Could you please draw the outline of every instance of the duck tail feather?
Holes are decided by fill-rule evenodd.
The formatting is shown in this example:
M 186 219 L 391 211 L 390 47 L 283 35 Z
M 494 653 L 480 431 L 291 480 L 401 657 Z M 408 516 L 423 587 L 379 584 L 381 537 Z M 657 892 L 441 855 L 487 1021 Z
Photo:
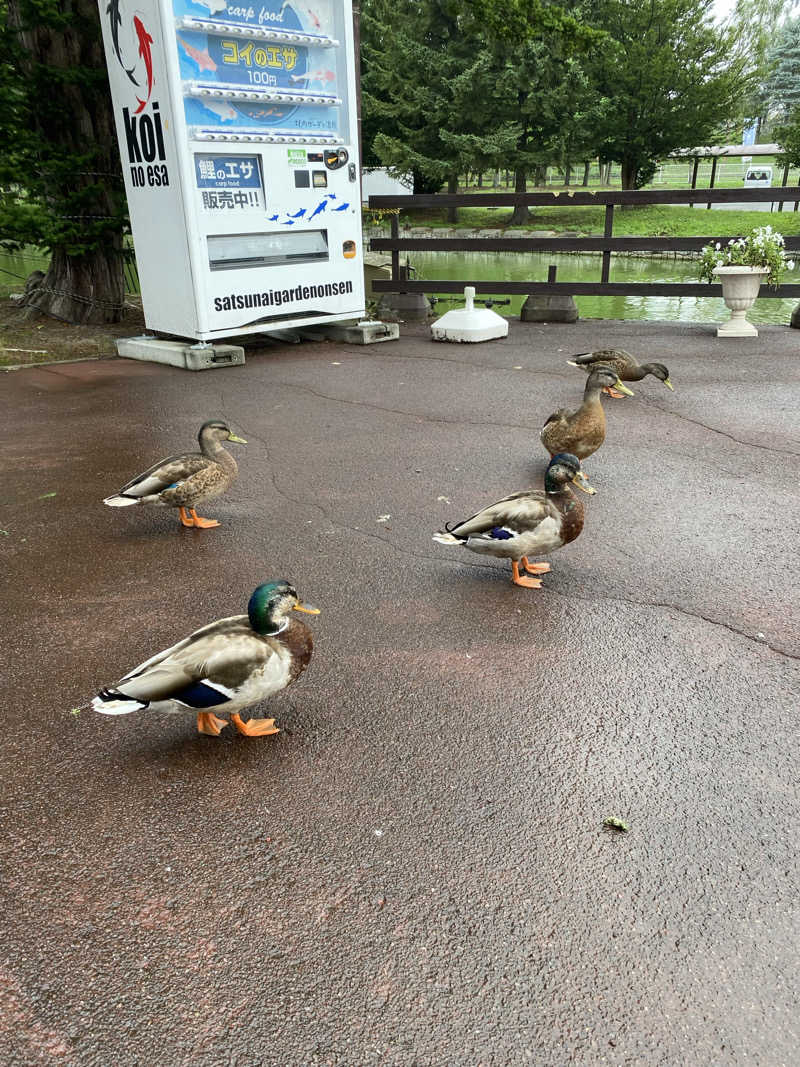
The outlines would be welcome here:
M 462 542 L 459 538 L 449 531 L 448 526 L 450 524 L 446 524 L 444 530 L 437 531 L 432 538 L 435 542 L 443 544 L 461 544 Z
M 135 497 L 130 497 L 119 494 L 113 494 L 103 500 L 104 504 L 111 507 L 124 507 L 138 504 L 141 502 L 141 498 Z
M 148 707 L 149 702 L 143 702 L 128 696 L 118 690 L 103 688 L 91 702 L 92 709 L 100 713 L 110 715 L 120 715 L 142 710 Z

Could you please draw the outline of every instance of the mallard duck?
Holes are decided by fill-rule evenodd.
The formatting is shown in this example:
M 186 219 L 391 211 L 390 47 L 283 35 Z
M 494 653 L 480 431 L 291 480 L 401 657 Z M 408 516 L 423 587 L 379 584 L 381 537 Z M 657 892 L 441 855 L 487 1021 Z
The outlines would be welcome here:
M 570 452 L 582 460 L 593 454 L 604 442 L 606 427 L 605 416 L 600 398 L 601 391 L 607 386 L 612 386 L 629 396 L 634 394 L 620 382 L 615 370 L 605 364 L 591 370 L 585 388 L 582 406 L 575 411 L 562 408 L 551 414 L 546 421 L 540 433 L 540 439 L 552 456 L 562 452 Z
M 90 703 L 95 711 L 109 715 L 121 715 L 139 711 L 196 713 L 198 732 L 217 736 L 229 723 L 214 713 L 227 713 L 237 730 L 248 737 L 279 733 L 273 718 L 243 721 L 238 712 L 289 686 L 306 669 L 312 654 L 312 633 L 304 623 L 287 617 L 292 610 L 318 615 L 318 609 L 300 602 L 293 586 L 285 580 L 265 582 L 252 593 L 246 614 L 217 620 L 137 666 L 112 687 L 102 689 Z
M 120 491 L 104 499 L 105 504 L 112 507 L 121 507 L 142 504 L 178 508 L 182 526 L 204 529 L 221 525 L 217 520 L 198 517 L 195 507 L 224 493 L 236 479 L 238 472 L 236 461 L 222 445 L 223 440 L 246 445 L 245 440 L 233 433 L 223 420 L 211 420 L 203 424 L 198 435 L 201 452 L 175 455 L 160 461 L 128 482 Z
M 670 379 L 668 369 L 663 363 L 648 363 L 640 365 L 634 356 L 624 350 L 614 349 L 602 349 L 576 355 L 566 363 L 590 372 L 593 367 L 600 364 L 612 366 L 621 381 L 642 381 L 649 373 L 662 381 L 670 390 L 675 391 Z M 621 394 L 611 386 L 602 390 L 614 398 L 623 398 Z
M 544 491 L 531 489 L 514 493 L 491 505 L 457 525 L 446 524 L 445 529 L 434 534 L 433 540 L 442 544 L 460 544 L 473 552 L 511 559 L 513 584 L 533 588 L 541 588 L 542 580 L 520 576 L 520 563 L 528 574 L 543 574 L 551 570 L 548 563 L 530 563 L 527 557 L 546 555 L 576 539 L 583 529 L 584 511 L 580 499 L 573 494 L 569 483 L 574 483 L 586 493 L 594 493 L 581 469 L 581 463 L 575 455 L 564 453 L 552 457 L 545 474 Z

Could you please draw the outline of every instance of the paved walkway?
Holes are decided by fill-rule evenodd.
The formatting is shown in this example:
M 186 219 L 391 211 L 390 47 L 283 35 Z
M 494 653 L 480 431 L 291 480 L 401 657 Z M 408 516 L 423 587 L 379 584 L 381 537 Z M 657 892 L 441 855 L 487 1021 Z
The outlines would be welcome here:
M 754 341 L 718 341 L 710 326 L 584 321 L 571 328 L 513 324 L 509 339 L 480 346 L 433 345 L 424 326 L 405 327 L 400 342 L 365 348 L 311 343 L 250 353 L 246 367 L 198 374 L 119 360 L 28 369 L 1 379 L 5 466 L 0 545 L 10 579 L 5 620 L 5 937 L 0 1057 L 5 1065 L 337 1065 L 794 1064 L 798 1046 L 797 712 L 800 605 L 797 585 L 800 334 L 770 326 Z M 317 651 L 306 675 L 271 704 L 283 733 L 267 740 L 198 737 L 189 719 L 105 718 L 71 710 L 147 655 L 210 619 L 243 610 L 257 582 L 286 575 L 324 612 L 313 623 Z M 649 378 L 629 401 L 608 401 L 608 443 L 587 466 L 597 487 L 582 538 L 556 555 L 542 592 L 513 588 L 504 565 L 431 542 L 432 530 L 505 493 L 540 481 L 545 457 L 536 437 L 544 415 L 581 395 L 583 376 L 564 362 L 571 353 L 613 344 L 668 363 L 676 393 Z M 210 510 L 224 525 L 215 531 L 182 530 L 171 514 L 103 508 L 101 498 L 155 458 L 191 444 L 200 422 L 221 414 L 246 438 L 238 484 Z M 627 835 L 602 830 L 604 816 L 626 819 Z

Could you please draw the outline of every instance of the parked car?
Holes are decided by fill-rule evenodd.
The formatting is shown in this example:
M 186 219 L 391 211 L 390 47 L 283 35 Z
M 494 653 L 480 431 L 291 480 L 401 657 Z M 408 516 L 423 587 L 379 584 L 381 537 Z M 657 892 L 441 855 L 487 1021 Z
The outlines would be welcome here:
M 773 173 L 773 168 L 769 166 L 762 166 L 760 167 L 749 167 L 743 180 L 743 184 L 745 188 L 771 187 L 772 183 Z

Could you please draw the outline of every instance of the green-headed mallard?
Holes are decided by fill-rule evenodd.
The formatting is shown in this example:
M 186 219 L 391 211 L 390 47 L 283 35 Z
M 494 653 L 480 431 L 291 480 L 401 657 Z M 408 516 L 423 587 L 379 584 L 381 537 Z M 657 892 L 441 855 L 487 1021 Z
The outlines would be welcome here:
M 572 482 L 587 493 L 594 493 L 582 472 L 580 462 L 575 455 L 565 453 L 553 456 L 546 471 L 544 490 L 527 490 L 514 493 L 456 525 L 446 524 L 445 529 L 434 534 L 433 540 L 443 544 L 459 544 L 473 552 L 511 559 L 512 583 L 532 588 L 541 588 L 541 580 L 520 576 L 519 564 L 530 574 L 546 573 L 551 569 L 548 563 L 530 564 L 527 557 L 546 555 L 576 539 L 583 529 L 584 517 L 583 505 L 569 487 Z
M 675 390 L 670 380 L 668 368 L 664 364 L 656 362 L 640 365 L 633 355 L 624 350 L 614 349 L 602 349 L 576 355 L 567 361 L 569 365 L 578 367 L 588 372 L 594 367 L 600 364 L 612 366 L 621 381 L 642 381 L 649 373 L 660 380 L 671 390 Z M 603 391 L 616 398 L 622 398 L 622 394 L 610 386 Z
M 304 623 L 288 617 L 291 609 L 316 615 L 319 609 L 300 603 L 294 586 L 281 579 L 260 585 L 251 595 L 247 614 L 221 619 L 198 630 L 185 639 L 145 661 L 111 687 L 102 689 L 92 701 L 93 709 L 103 714 L 120 715 L 139 711 L 196 714 L 198 731 L 215 736 L 229 723 L 214 713 L 227 713 L 239 733 L 254 736 L 278 733 L 273 719 L 242 720 L 238 712 L 289 686 L 307 667 L 312 653 L 312 633 Z
M 606 430 L 606 422 L 600 395 L 605 386 L 613 386 L 625 394 L 634 395 L 620 382 L 615 370 L 605 364 L 591 370 L 585 388 L 582 406 L 575 411 L 564 408 L 558 410 L 549 416 L 540 433 L 540 439 L 552 456 L 564 452 L 569 452 L 583 460 L 592 455 L 603 443 Z
M 118 492 L 104 499 L 106 506 L 118 507 L 142 504 L 178 508 L 181 524 L 188 527 L 209 528 L 220 526 L 219 521 L 198 517 L 195 507 L 224 493 L 236 479 L 238 471 L 236 461 L 223 446 L 223 440 L 246 445 L 245 440 L 233 433 L 223 420 L 211 420 L 202 425 L 198 437 L 201 451 L 176 455 L 160 461 L 130 481 Z

